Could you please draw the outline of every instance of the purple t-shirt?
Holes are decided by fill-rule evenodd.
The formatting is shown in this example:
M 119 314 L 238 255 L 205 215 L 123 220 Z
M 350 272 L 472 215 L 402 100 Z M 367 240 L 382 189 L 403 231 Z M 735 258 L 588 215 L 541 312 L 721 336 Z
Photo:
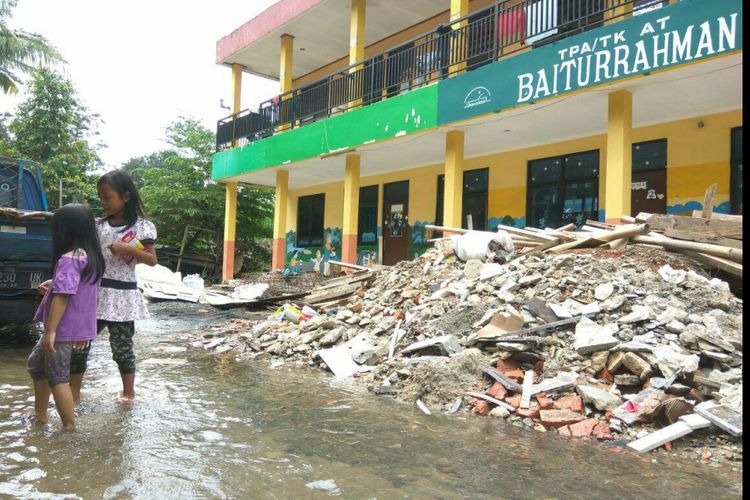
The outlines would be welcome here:
M 65 255 L 60 258 L 55 266 L 51 285 L 37 311 L 34 320 L 43 322 L 46 326 L 49 316 L 53 294 L 64 294 L 69 295 L 70 299 L 56 330 L 56 340 L 61 342 L 91 340 L 97 336 L 97 304 L 99 288 L 99 281 L 87 282 L 82 277 L 82 273 L 87 263 L 87 258 L 85 254 L 76 256 Z

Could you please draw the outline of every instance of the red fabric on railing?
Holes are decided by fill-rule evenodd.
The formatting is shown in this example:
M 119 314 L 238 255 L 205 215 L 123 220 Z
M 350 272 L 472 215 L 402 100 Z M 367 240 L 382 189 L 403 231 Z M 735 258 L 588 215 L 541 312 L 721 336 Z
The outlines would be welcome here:
M 510 11 L 511 12 L 500 13 L 498 16 L 498 37 L 501 41 L 505 37 L 515 36 L 518 41 L 525 39 L 526 27 L 526 17 L 524 9 L 518 8 Z

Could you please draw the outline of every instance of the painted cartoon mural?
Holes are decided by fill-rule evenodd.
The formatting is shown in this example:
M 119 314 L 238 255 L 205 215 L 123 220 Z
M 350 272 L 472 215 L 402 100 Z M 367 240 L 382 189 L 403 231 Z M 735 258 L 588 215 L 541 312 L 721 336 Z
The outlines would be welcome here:
M 341 247 L 341 238 L 342 232 L 341 228 L 326 228 L 324 231 L 324 243 L 322 247 L 296 247 L 296 235 L 295 231 L 288 231 L 286 237 L 286 246 L 287 268 L 285 269 L 284 276 L 299 274 L 309 272 L 315 272 L 327 277 L 332 276 L 336 270 L 328 262 L 332 260 L 335 261 L 339 259 L 338 255 Z

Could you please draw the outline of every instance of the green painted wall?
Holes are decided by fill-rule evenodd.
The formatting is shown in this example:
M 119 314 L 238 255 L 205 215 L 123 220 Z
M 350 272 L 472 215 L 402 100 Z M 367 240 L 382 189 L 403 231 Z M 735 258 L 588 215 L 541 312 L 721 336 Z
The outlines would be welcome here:
M 742 50 L 742 0 L 682 0 L 681 2 L 537 48 L 530 51 L 477 69 L 455 78 L 439 81 L 438 123 L 442 125 L 534 102 L 538 100 L 658 70 Z
M 212 179 L 217 180 L 270 167 L 294 162 L 374 142 L 418 132 L 435 127 L 437 123 L 437 85 L 429 85 L 392 98 L 272 136 L 247 145 L 220 152 L 213 156 Z

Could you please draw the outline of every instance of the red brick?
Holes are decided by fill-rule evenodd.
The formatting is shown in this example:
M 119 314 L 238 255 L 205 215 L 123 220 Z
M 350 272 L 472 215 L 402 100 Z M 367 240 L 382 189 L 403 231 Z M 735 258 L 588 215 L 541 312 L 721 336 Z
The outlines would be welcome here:
M 350 309 L 352 312 L 357 313 L 361 311 L 363 306 L 361 302 L 358 302 L 354 304 Z
M 519 365 L 514 361 L 510 359 L 503 360 L 498 358 L 496 365 L 497 370 L 501 373 L 506 374 L 510 371 L 520 369 Z
M 363 289 L 359 289 L 356 293 L 356 295 L 360 298 L 364 298 L 365 294 L 365 290 Z
M 597 423 L 593 430 L 591 434 L 598 439 L 603 440 L 613 440 L 614 437 L 608 424 L 604 422 L 597 422 Z
M 583 414 L 584 410 L 583 402 L 580 396 L 574 395 L 562 397 L 555 401 L 554 405 L 556 409 L 563 410 L 568 410 L 582 414 Z
M 673 450 L 671 442 L 666 442 L 668 443 L 664 443 L 664 445 L 663 445 L 666 451 L 671 453 Z
M 507 395 L 507 389 L 503 385 L 496 381 L 492 386 L 487 392 L 487 395 L 499 400 L 503 400 Z
M 471 403 L 472 408 L 471 413 L 477 415 L 487 415 L 490 410 L 490 406 L 488 402 L 483 400 L 475 399 Z
M 583 415 L 577 413 L 569 410 L 540 410 L 540 416 L 542 423 L 546 427 L 560 427 L 576 423 L 584 419 Z
M 553 407 L 553 401 L 547 397 L 545 393 L 541 392 L 542 393 L 539 393 L 535 396 L 539 404 L 541 409 L 549 409 Z
M 395 311 L 394 315 L 397 320 L 403 320 L 405 317 L 405 313 L 401 310 L 400 309 Z
M 534 419 L 538 419 L 539 417 L 540 407 L 536 405 L 532 405 L 530 408 L 526 409 L 519 408 L 516 410 L 516 414 L 522 417 L 528 417 Z
M 538 360 L 534 365 L 534 370 L 536 373 L 541 375 L 543 373 L 544 367 L 544 361 L 542 360 Z
M 557 431 L 560 435 L 568 437 L 571 437 L 571 432 L 569 426 L 565 426 L 558 428 Z
M 685 397 L 687 399 L 699 402 L 703 402 L 704 398 L 698 390 L 694 388 L 691 388 Z
M 509 378 L 514 380 L 519 383 L 523 381 L 524 377 L 524 373 L 521 369 L 517 369 L 515 370 L 511 370 L 507 372 L 505 372 L 505 375 Z
M 596 379 L 604 380 L 608 382 L 613 383 L 614 381 L 614 376 L 610 373 L 606 367 L 603 367 L 597 375 Z
M 515 396 L 510 396 L 505 398 L 505 401 L 516 409 L 520 407 L 521 399 L 521 395 L 513 395 Z
M 608 421 L 612 418 L 614 418 L 614 414 L 612 412 L 608 411 L 606 413 L 605 411 L 604 418 L 607 422 Z
M 587 419 L 568 426 L 573 437 L 586 437 L 591 435 L 593 430 L 598 423 L 597 419 Z

